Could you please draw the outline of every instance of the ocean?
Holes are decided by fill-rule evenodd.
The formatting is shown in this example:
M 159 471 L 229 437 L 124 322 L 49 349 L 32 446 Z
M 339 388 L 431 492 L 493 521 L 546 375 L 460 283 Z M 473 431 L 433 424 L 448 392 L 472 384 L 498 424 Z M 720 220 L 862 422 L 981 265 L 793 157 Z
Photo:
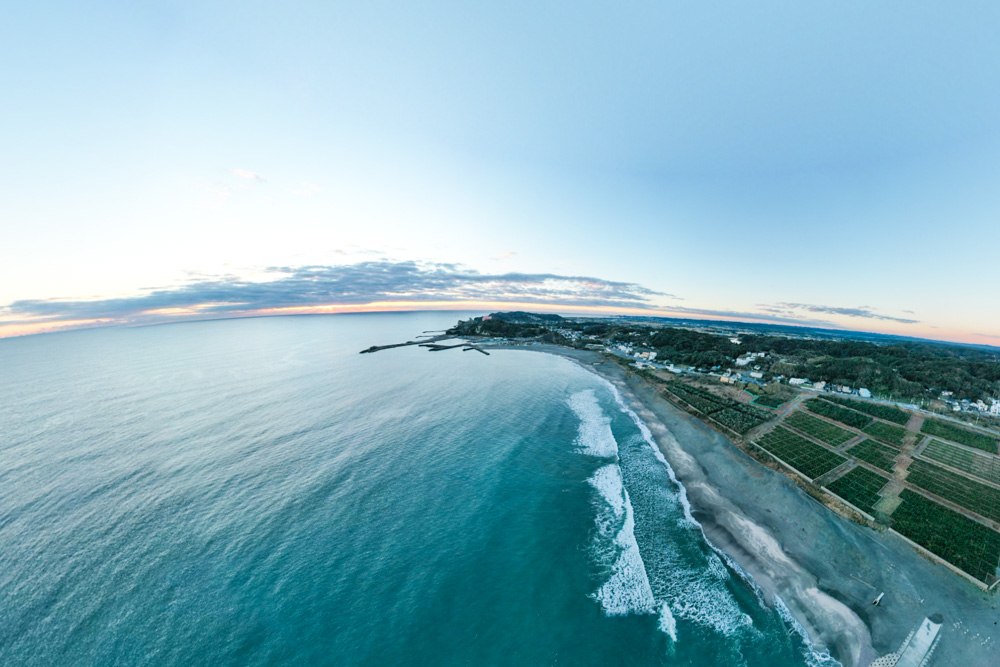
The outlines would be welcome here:
M 528 351 L 436 352 L 410 346 L 360 356 L 369 345 L 399 342 L 455 323 L 455 312 L 284 317 L 89 330 L 0 341 L 0 665 L 768 665 L 837 664 L 811 648 L 781 604 L 769 605 L 739 568 L 706 540 L 681 488 L 644 425 L 609 383 L 565 358 Z

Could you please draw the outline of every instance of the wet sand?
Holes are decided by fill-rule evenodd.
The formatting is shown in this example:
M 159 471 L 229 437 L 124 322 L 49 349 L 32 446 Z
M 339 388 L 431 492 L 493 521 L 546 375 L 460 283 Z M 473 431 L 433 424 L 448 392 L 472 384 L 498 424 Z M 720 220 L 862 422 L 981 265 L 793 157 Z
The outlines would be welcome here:
M 627 404 L 646 422 L 663 454 L 686 489 L 696 519 L 702 523 L 708 539 L 751 575 L 770 603 L 778 595 L 818 647 L 825 647 L 846 666 L 866 666 L 876 657 L 896 650 L 904 639 L 927 616 L 940 613 L 945 620 L 931 665 L 1000 665 L 1000 599 L 923 557 L 899 537 L 855 524 L 829 510 L 780 473 L 761 465 L 720 433 L 662 398 L 651 385 L 611 361 L 603 361 L 602 354 L 553 346 L 531 346 L 529 350 L 556 354 L 570 359 L 615 384 Z M 870 604 L 880 592 L 886 593 L 880 606 Z

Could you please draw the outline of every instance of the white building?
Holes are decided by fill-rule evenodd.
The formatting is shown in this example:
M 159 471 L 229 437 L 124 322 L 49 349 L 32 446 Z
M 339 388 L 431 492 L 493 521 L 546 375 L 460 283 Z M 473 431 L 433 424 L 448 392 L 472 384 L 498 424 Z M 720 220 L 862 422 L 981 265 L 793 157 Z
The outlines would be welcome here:
M 754 379 L 762 379 L 763 377 L 763 372 L 757 371 L 753 371 L 749 373 L 749 376 Z
M 788 382 L 789 385 L 798 386 L 804 385 L 808 382 L 808 378 L 790 378 Z
M 821 391 L 825 389 L 827 383 L 824 381 L 818 381 L 814 383 L 814 388 Z
M 860 388 L 859 391 L 859 395 L 863 398 L 871 398 L 871 392 L 866 388 Z

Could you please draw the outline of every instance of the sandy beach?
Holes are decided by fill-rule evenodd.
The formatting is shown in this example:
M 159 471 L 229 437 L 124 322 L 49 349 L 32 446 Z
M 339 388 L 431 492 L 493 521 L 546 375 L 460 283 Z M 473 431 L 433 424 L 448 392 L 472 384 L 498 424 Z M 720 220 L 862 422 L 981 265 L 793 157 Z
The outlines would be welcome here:
M 976 666 L 1000 664 L 1000 600 L 927 559 L 898 537 L 855 524 L 824 507 L 785 476 L 758 463 L 721 434 L 662 398 L 651 385 L 598 354 L 554 346 L 536 346 L 521 348 L 565 356 L 616 385 L 627 404 L 644 420 L 687 493 L 696 519 L 702 524 L 707 538 L 750 575 L 772 605 L 779 597 L 817 646 L 824 647 L 845 666 L 866 666 L 876 657 L 894 651 L 925 617 L 940 613 L 944 620 L 940 641 L 931 664 Z M 872 606 L 871 601 L 881 592 L 885 593 L 881 606 Z

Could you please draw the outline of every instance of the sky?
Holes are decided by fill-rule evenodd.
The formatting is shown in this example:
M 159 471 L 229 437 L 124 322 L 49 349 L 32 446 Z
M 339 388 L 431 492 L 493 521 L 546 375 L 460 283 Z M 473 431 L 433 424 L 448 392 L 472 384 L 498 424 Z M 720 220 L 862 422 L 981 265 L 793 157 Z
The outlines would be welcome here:
M 101 2 L 22 2 L 5 9 L 0 26 L 0 183 L 0 337 L 83 327 L 268 314 L 428 309 L 524 309 L 569 313 L 669 315 L 825 326 L 1000 346 L 1000 85 L 1000 4 L 993 2 L 587 2 Z

